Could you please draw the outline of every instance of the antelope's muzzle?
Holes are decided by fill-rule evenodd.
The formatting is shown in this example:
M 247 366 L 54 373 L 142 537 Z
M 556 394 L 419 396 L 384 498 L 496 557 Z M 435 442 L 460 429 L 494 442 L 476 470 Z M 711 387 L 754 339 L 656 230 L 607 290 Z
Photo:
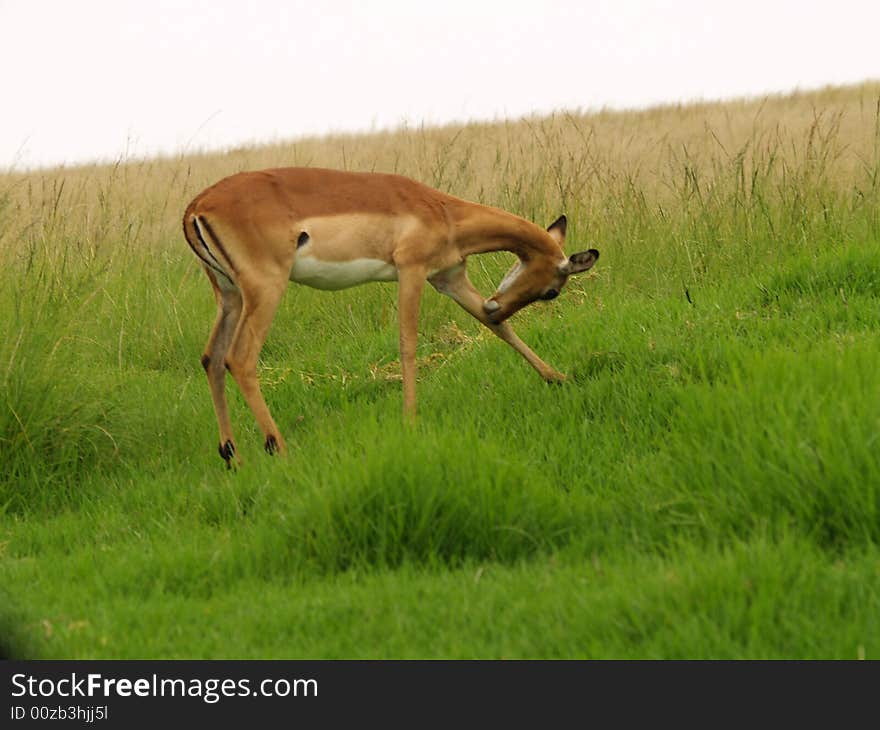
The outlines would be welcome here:
M 484 302 L 483 307 L 484 311 L 487 315 L 491 323 L 498 324 L 501 320 L 500 315 L 501 305 L 493 299 L 489 299 Z

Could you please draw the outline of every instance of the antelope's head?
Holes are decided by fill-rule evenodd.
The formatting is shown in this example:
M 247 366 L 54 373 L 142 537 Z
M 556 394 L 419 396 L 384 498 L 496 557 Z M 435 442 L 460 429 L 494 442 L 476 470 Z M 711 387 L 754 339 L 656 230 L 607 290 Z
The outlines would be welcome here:
M 599 252 L 594 249 L 575 253 L 567 258 L 563 252 L 567 223 L 565 216 L 560 216 L 546 231 L 559 247 L 559 258 L 536 256 L 518 262 L 509 270 L 493 295 L 483 303 L 483 308 L 492 324 L 500 324 L 520 309 L 537 300 L 551 300 L 557 297 L 571 275 L 581 273 L 591 268 L 599 257 Z

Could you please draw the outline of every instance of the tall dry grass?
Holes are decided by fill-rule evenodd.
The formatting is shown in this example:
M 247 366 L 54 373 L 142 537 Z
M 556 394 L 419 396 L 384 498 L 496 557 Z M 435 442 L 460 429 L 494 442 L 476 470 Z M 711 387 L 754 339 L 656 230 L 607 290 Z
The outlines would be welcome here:
M 240 170 L 299 165 L 401 173 L 467 199 L 504 208 L 539 222 L 549 221 L 566 211 L 578 238 L 594 238 L 634 256 L 655 255 L 639 246 L 659 226 L 675 234 L 665 255 L 682 256 L 694 277 L 710 262 L 712 251 L 733 236 L 744 244 L 778 243 L 778 232 L 795 225 L 817 245 L 826 237 L 846 234 L 850 216 L 862 214 L 864 224 L 877 231 L 880 158 L 880 82 L 723 103 L 663 106 L 644 111 L 583 113 L 561 112 L 548 117 L 430 128 L 402 128 L 389 132 L 301 139 L 264 146 L 140 161 L 136 160 L 0 175 L 0 250 L 8 266 L 28 268 L 39 251 L 55 264 L 55 275 L 63 276 L 72 259 L 85 264 L 136 247 L 161 255 L 183 253 L 179 219 L 187 200 L 208 184 Z

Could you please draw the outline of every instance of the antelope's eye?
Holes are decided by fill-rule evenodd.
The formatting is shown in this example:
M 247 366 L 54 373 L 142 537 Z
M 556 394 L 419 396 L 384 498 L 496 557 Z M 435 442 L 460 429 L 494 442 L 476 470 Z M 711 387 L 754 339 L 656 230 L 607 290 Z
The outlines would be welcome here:
M 541 299 L 546 301 L 555 299 L 559 294 L 559 290 L 550 288 L 541 297 Z

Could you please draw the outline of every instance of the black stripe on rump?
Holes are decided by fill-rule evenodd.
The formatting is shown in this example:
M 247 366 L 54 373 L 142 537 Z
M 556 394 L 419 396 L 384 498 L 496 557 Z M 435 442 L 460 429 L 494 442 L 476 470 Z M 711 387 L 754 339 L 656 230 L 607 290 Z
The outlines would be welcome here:
M 225 271 L 219 267 L 219 263 L 214 263 L 216 261 L 202 238 L 198 227 L 195 223 L 193 218 L 192 224 L 198 238 L 208 254 L 214 261 L 207 259 L 192 243 L 187 235 L 185 235 L 188 244 L 193 252 L 205 266 L 222 275 L 229 281 L 229 278 Z
M 220 263 L 216 258 L 208 246 L 202 235 L 200 226 L 206 224 L 206 221 L 198 216 L 193 216 L 193 226 L 196 232 L 196 234 L 202 246 L 215 265 L 211 268 L 216 268 L 226 275 Z M 206 229 L 213 238 L 209 227 L 206 225 Z
M 210 224 L 204 217 L 197 216 L 199 224 L 204 226 L 207 232 L 232 270 L 234 274 L 237 274 L 237 269 Z

